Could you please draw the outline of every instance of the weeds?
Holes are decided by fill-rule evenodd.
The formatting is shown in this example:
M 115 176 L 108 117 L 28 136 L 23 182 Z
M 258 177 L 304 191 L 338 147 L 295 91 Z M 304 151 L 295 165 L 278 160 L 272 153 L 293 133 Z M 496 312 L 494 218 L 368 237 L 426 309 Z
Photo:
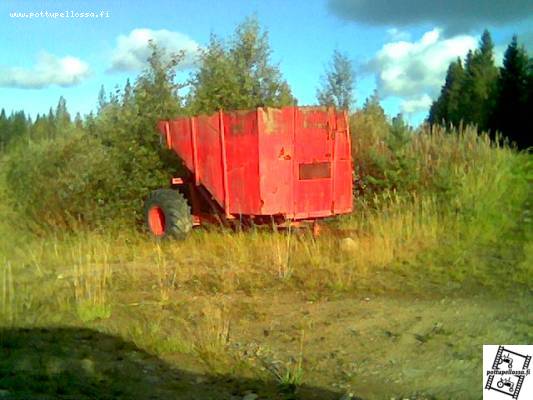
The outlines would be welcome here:
M 297 360 L 291 363 L 286 367 L 285 372 L 276 376 L 281 386 L 289 390 L 294 391 L 296 387 L 300 385 L 302 382 L 304 374 L 303 367 L 303 359 L 304 337 L 304 330 L 301 330 L 299 351 Z
M 2 272 L 2 290 L 1 295 L 0 312 L 3 320 L 5 320 L 11 325 L 14 321 L 16 316 L 15 293 L 13 280 L 12 267 L 10 262 L 6 261 L 3 265 Z
M 502 148 L 493 148 L 485 137 L 479 137 L 468 131 L 450 134 L 436 130 L 416 135 L 402 145 L 402 155 L 410 172 L 393 175 L 394 187 L 367 189 L 363 196 L 357 197 L 353 214 L 327 223 L 322 235 L 315 240 L 291 230 L 274 231 L 263 229 L 234 233 L 213 229 L 197 229 L 183 242 L 155 243 L 136 232 L 99 232 L 80 229 L 76 234 L 51 233 L 41 236 L 31 235 L 9 224 L 15 216 L 2 196 L 0 207 L 0 232 L 5 239 L 0 240 L 0 318 L 3 325 L 30 323 L 89 324 L 130 339 L 140 346 L 162 356 L 186 355 L 200 361 L 203 369 L 214 374 L 250 374 L 264 378 L 267 373 L 255 364 L 264 357 L 260 353 L 248 358 L 234 348 L 241 312 L 254 321 L 270 318 L 268 304 L 253 301 L 258 297 L 274 301 L 279 294 L 307 300 L 365 296 L 368 291 L 417 297 L 472 293 L 526 293 L 530 288 L 532 259 L 530 194 L 527 156 Z M 313 366 L 303 365 L 304 335 L 302 330 L 298 356 L 290 362 L 266 361 L 268 376 L 290 391 L 311 378 Z M 447 319 L 445 332 L 438 326 L 412 331 L 408 338 L 427 347 L 446 339 L 449 323 Z M 513 337 L 528 338 L 527 324 L 502 321 L 507 330 L 501 340 Z M 407 337 L 387 326 L 386 336 L 399 343 Z M 249 300 L 249 310 L 232 304 L 228 299 L 244 297 Z M 393 157 L 387 148 L 376 146 L 376 157 Z M 249 336 L 241 348 L 259 338 Z M 471 339 L 463 338 L 465 349 L 471 347 Z M 357 144 L 363 152 L 366 141 Z M 269 328 L 269 340 L 276 334 Z M 306 328 L 310 337 L 315 328 Z M 0 195 L 5 196 L 0 183 Z
M 274 265 L 276 265 L 278 270 L 278 277 L 282 280 L 286 280 L 290 278 L 293 273 L 293 268 L 291 264 L 291 248 L 292 230 L 289 226 L 287 233 L 285 235 L 281 234 L 277 231 L 272 236 L 272 244 L 271 248 L 275 249 L 274 250 Z
M 92 248 L 89 252 L 85 252 L 81 242 L 77 249 L 77 259 L 74 263 L 74 268 L 73 281 L 77 315 L 82 321 L 87 322 L 99 319 L 105 319 L 110 317 L 111 313 L 111 305 L 108 300 L 107 288 L 111 278 L 111 273 L 108 261 L 108 248 L 100 248 L 101 253 L 96 254 Z
M 195 338 L 194 343 L 194 350 L 212 373 L 220 373 L 224 372 L 220 368 L 228 358 L 228 347 L 230 339 L 230 322 L 227 311 L 224 306 L 220 307 L 209 305 L 203 308 L 201 320 L 194 328 L 193 334 Z

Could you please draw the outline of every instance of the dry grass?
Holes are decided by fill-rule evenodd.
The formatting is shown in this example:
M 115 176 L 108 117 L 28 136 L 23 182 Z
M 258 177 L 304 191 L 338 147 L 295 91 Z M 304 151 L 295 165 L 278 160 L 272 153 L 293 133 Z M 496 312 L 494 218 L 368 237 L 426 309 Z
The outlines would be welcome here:
M 530 216 L 523 209 L 529 194 L 528 182 L 522 170 L 526 156 L 516 154 L 507 148 L 495 149 L 483 137 L 479 138 L 469 130 L 455 136 L 435 131 L 414 138 L 406 151 L 417 155 L 413 172 L 423 188 L 442 182 L 442 190 L 385 191 L 358 199 L 353 214 L 328 223 L 321 237 L 315 240 L 309 232 L 256 229 L 246 232 L 232 232 L 216 229 L 197 229 L 183 242 L 153 242 L 144 233 L 79 231 L 71 234 L 52 234 L 41 237 L 30 236 L 4 222 L 14 220 L 11 210 L 1 209 L 0 235 L 14 239 L 0 241 L 0 317 L 3 325 L 31 326 L 64 325 L 90 326 L 121 336 L 163 357 L 172 357 L 177 354 L 194 358 L 204 370 L 214 374 L 250 375 L 265 378 L 265 368 L 286 386 L 296 386 L 308 377 L 308 365 L 304 362 L 308 340 L 304 342 L 303 325 L 284 335 L 294 359 L 272 356 L 273 361 L 265 361 L 268 348 L 258 347 L 251 357 L 245 358 L 240 341 L 245 333 L 235 334 L 233 328 L 243 317 L 260 320 L 266 309 L 255 297 L 274 299 L 280 293 L 298 298 L 304 304 L 332 298 L 366 297 L 368 293 L 421 297 L 447 294 L 459 285 L 470 283 L 470 293 L 483 293 L 487 287 L 501 290 L 501 286 L 530 289 L 532 256 Z M 250 299 L 252 306 L 231 302 L 233 298 Z

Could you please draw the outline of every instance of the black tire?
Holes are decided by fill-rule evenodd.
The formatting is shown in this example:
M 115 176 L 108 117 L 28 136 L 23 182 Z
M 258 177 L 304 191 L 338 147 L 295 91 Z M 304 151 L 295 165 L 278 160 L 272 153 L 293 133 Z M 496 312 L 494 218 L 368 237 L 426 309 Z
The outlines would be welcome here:
M 192 228 L 192 220 L 190 208 L 184 196 L 176 190 L 168 189 L 161 189 L 151 192 L 145 202 L 144 209 L 145 223 L 150 233 L 155 237 L 159 239 L 164 239 L 173 238 L 183 240 Z

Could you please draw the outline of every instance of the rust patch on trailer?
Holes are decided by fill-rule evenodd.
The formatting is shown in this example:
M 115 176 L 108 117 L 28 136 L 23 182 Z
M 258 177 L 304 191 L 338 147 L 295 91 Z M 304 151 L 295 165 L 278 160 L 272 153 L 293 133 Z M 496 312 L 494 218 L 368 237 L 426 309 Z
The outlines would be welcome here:
M 282 147 L 278 156 L 278 159 L 281 160 L 291 160 L 292 158 L 290 154 L 286 152 L 284 147 Z
M 325 129 L 328 127 L 328 124 L 323 122 L 315 121 L 310 121 L 307 119 L 305 119 L 303 125 L 304 128 L 308 128 Z
M 238 121 L 240 122 L 233 122 L 231 126 L 231 133 L 234 135 L 238 135 L 244 132 L 244 122 L 242 121 Z
M 303 123 L 303 128 L 307 128 L 324 129 L 328 128 L 328 122 L 321 119 L 328 110 L 328 108 L 324 106 L 320 107 L 310 107 L 302 109 Z
M 278 123 L 279 119 L 278 117 L 281 113 L 281 110 L 274 108 L 267 107 L 267 108 L 260 109 L 262 114 L 265 129 L 265 133 L 270 134 L 277 132 L 279 129 Z
M 302 114 L 306 115 L 311 113 L 318 112 L 327 112 L 329 109 L 329 107 L 325 106 L 299 106 L 298 108 Z

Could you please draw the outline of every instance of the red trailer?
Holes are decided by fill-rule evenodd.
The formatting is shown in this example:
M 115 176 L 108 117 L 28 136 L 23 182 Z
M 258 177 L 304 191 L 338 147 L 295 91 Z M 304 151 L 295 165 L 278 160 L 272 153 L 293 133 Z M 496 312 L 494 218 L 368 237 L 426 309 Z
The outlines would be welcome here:
M 281 108 L 261 108 L 245 111 L 219 112 L 209 116 L 203 115 L 158 122 L 158 128 L 168 145 L 181 159 L 188 172 L 186 176 L 171 179 L 174 189 L 162 189 L 152 192 L 145 204 L 145 214 L 148 226 L 152 234 L 159 237 L 172 236 L 183 237 L 193 226 L 208 221 L 287 225 L 306 221 L 315 222 L 321 218 L 352 212 L 352 169 L 350 136 L 346 112 L 324 107 L 285 107 Z

